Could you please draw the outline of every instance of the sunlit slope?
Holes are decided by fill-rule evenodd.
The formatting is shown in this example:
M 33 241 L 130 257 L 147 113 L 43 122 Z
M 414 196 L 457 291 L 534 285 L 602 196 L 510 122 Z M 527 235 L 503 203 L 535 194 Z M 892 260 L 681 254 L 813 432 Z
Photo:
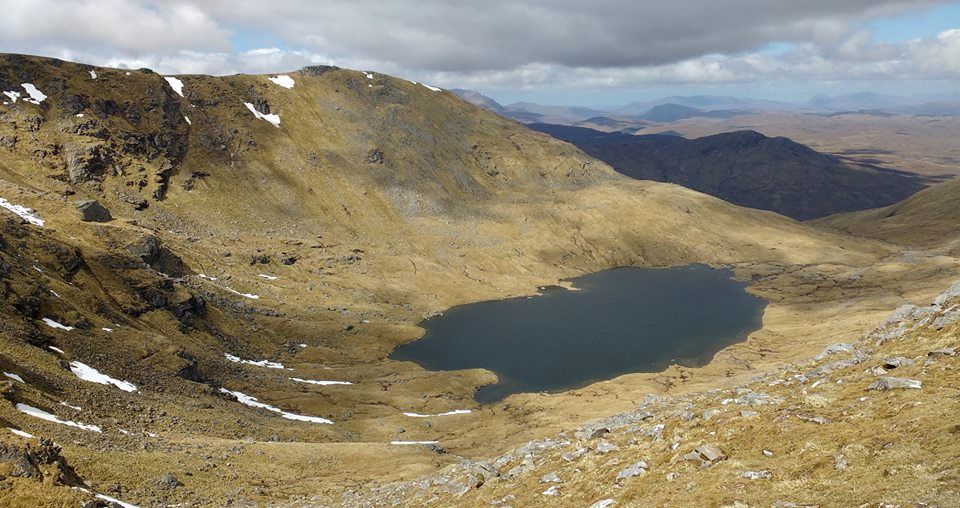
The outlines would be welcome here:
M 954 179 L 922 191 L 903 201 L 890 206 L 871 210 L 837 215 L 818 220 L 816 224 L 867 237 L 877 238 L 913 247 L 930 247 L 945 246 L 955 252 L 960 248 L 960 189 L 960 179 Z

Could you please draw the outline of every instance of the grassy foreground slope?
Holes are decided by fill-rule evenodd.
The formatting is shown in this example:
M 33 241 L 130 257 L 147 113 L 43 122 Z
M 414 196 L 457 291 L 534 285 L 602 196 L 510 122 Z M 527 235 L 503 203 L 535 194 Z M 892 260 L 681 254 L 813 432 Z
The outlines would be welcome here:
M 6 375 L 0 402 L 0 445 L 6 446 L 4 506 L 71 505 L 90 496 L 72 485 L 143 505 L 186 503 L 214 505 L 337 498 L 344 487 L 414 477 L 469 456 L 492 453 L 575 422 L 615 412 L 647 393 L 687 390 L 782 363 L 832 339 L 858 334 L 870 319 L 892 306 L 932 294 L 956 260 L 939 256 L 904 263 L 893 245 L 823 232 L 772 213 L 749 210 L 673 185 L 631 180 L 561 142 L 479 109 L 449 93 L 385 75 L 325 67 L 306 68 L 275 80 L 276 76 L 180 76 L 169 80 L 148 70 L 111 69 L 5 54 L 0 59 L 0 122 L 0 195 L 20 216 L 0 209 L 0 366 Z M 385 359 L 395 345 L 418 338 L 422 317 L 460 303 L 534 293 L 539 285 L 617 265 L 664 266 L 697 262 L 731 266 L 769 301 L 762 329 L 706 367 L 628 376 L 564 394 L 520 394 L 492 407 L 478 407 L 472 391 L 494 379 L 488 371 L 427 372 L 415 365 Z M 389 443 L 396 441 L 439 440 L 449 454 Z M 411 419 L 404 412 L 435 414 L 463 407 L 474 412 L 453 418 Z M 78 202 L 96 199 L 113 218 L 83 204 L 93 222 L 81 220 Z M 38 418 L 25 405 L 88 427 L 70 426 Z M 348 385 L 312 384 L 294 380 L 352 382 Z M 248 396 L 274 409 L 250 407 Z M 37 436 L 24 439 L 3 426 Z

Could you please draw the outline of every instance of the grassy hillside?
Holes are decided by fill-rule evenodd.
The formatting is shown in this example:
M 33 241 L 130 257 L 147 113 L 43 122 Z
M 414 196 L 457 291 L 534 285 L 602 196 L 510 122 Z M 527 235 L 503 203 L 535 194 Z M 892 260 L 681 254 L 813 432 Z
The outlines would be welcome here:
M 817 224 L 837 229 L 857 235 L 885 240 L 913 247 L 928 247 L 944 246 L 955 253 L 960 251 L 960 206 L 956 206 L 960 199 L 960 179 L 954 179 L 922 191 L 901 202 L 886 207 L 853 213 L 836 215 L 822 219 Z

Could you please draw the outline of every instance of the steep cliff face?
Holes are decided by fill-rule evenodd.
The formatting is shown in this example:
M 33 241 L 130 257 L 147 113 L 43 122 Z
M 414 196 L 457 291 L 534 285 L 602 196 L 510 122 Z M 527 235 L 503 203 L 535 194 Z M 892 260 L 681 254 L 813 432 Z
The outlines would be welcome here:
M 861 321 L 836 314 L 837 307 L 877 313 L 904 295 L 926 294 L 951 264 L 940 258 L 912 269 L 920 285 L 889 284 L 889 270 L 870 268 L 897 248 L 820 231 L 772 213 L 744 209 L 678 186 L 627 179 L 573 147 L 477 108 L 444 91 L 375 73 L 318 66 L 272 76 L 161 76 L 147 70 L 107 69 L 32 57 L 3 55 L 0 66 L 0 169 L 0 368 L 13 375 L 0 406 L 2 425 L 56 441 L 86 489 L 130 502 L 213 504 L 338 497 L 343 487 L 366 479 L 401 480 L 458 460 L 453 454 L 479 454 L 553 431 L 560 423 L 608 414 L 637 394 L 738 376 L 823 345 L 827 323 L 832 335 L 855 333 Z M 731 265 L 770 300 L 762 331 L 703 371 L 658 373 L 608 383 L 584 393 L 515 396 L 492 409 L 476 406 L 472 391 L 494 379 L 487 371 L 427 372 L 414 365 L 385 359 L 395 345 L 418 338 L 422 316 L 462 303 L 525 294 L 564 277 L 621 265 L 662 266 L 696 262 Z M 80 495 L 66 479 L 61 484 L 16 482 L 23 495 L 70 499 Z M 439 440 L 450 453 L 443 455 L 390 442 Z M 452 419 L 411 419 L 405 412 L 433 414 L 466 407 L 475 411 Z

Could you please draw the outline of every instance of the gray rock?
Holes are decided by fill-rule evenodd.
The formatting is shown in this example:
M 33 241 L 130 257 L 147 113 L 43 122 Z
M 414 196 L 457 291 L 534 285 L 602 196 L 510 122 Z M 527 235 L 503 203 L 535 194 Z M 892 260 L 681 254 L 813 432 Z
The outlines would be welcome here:
M 880 327 L 885 327 L 894 324 L 900 323 L 912 316 L 918 307 L 915 305 L 907 304 L 899 307 L 892 312 L 880 325 Z
M 743 410 L 740 412 L 740 416 L 745 419 L 749 419 L 756 418 L 760 414 L 756 411 L 747 410 Z
M 639 476 L 646 473 L 649 468 L 648 464 L 644 461 L 640 460 L 632 464 L 618 473 L 616 479 L 618 482 L 628 478 Z
M 818 361 L 835 354 L 853 352 L 854 349 L 852 345 L 848 343 L 836 343 L 828 346 L 818 355 L 814 359 Z
M 708 421 L 715 416 L 722 414 L 723 411 L 718 409 L 709 409 L 703 412 L 703 420 Z
M 522 463 L 514 467 L 507 471 L 504 475 L 505 478 L 514 478 L 525 474 L 535 468 L 535 465 L 532 459 L 526 458 Z
M 830 422 L 830 420 L 826 418 L 821 416 L 801 415 L 796 415 L 798 419 L 808 422 L 820 424 L 825 424 Z
M 733 399 L 733 403 L 740 405 L 751 406 L 771 405 L 780 404 L 784 401 L 781 398 L 769 395 L 765 393 L 749 391 L 738 398 Z
M 597 427 L 593 428 L 583 428 L 578 430 L 574 432 L 574 435 L 577 439 L 584 440 L 594 439 L 600 437 L 609 433 L 610 429 L 606 427 Z
M 931 365 L 936 362 L 937 358 L 944 356 L 955 356 L 957 352 L 957 348 L 942 348 L 934 351 L 930 351 L 923 365 L 926 367 Z
M 654 440 L 658 440 L 662 438 L 663 431 L 665 428 L 665 424 L 658 424 L 647 430 L 644 434 L 649 437 L 653 438 Z
M 562 480 L 556 472 L 552 472 L 541 477 L 540 483 L 562 483 Z
M 554 497 L 559 495 L 560 494 L 560 490 L 558 486 L 552 486 L 547 489 L 541 493 L 541 495 Z
M 891 358 L 887 358 L 882 360 L 882 367 L 888 370 L 910 365 L 914 362 L 908 358 L 902 357 L 893 357 Z
M 847 469 L 848 465 L 846 458 L 842 455 L 838 455 L 834 457 L 835 461 L 835 470 L 843 470 Z
M 157 486 L 164 489 L 173 490 L 179 487 L 183 486 L 176 476 L 170 473 L 166 473 L 159 478 L 156 482 Z
M 955 356 L 957 353 L 957 348 L 953 347 L 948 348 L 944 348 L 931 351 L 928 354 L 929 357 L 946 356 Z
M 114 219 L 113 218 L 109 210 L 103 206 L 96 200 L 84 200 L 76 203 L 76 207 L 81 215 L 81 220 L 88 222 L 108 222 Z
M 582 457 L 590 451 L 587 448 L 578 446 L 574 451 L 570 452 L 566 452 L 561 455 L 561 457 L 564 461 L 571 462 Z
M 772 472 L 764 470 L 766 471 L 745 471 L 741 476 L 746 479 L 754 480 L 765 479 L 772 479 Z
M 703 444 L 683 456 L 683 460 L 701 461 L 701 465 L 705 467 L 719 461 L 726 460 L 728 457 L 721 449 L 713 445 L 707 444 Z
M 922 381 L 904 378 L 888 377 L 884 376 L 879 379 L 868 387 L 867 390 L 880 390 L 903 389 L 922 389 Z
M 933 325 L 937 330 L 944 328 L 953 324 L 960 320 L 960 308 L 955 308 L 948 311 L 934 320 Z
M 616 444 L 610 443 L 602 439 L 597 445 L 595 449 L 598 453 L 604 454 L 619 450 L 620 448 Z
M 953 283 L 949 289 L 945 292 L 937 297 L 934 301 L 934 305 L 942 306 L 944 304 L 948 301 L 956 298 L 960 298 L 960 281 L 956 281 L 958 282 Z

